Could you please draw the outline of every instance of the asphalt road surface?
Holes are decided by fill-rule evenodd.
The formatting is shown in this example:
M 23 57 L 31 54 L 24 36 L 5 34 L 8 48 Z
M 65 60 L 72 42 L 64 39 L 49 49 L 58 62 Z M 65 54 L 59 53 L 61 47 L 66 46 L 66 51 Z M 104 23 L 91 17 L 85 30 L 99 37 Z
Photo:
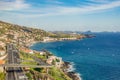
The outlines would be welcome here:
M 24 73 L 24 72 L 21 67 L 7 67 L 6 70 L 7 74 L 6 75 L 6 80 L 28 80 L 27 77 Z M 8 62 L 6 63 L 11 64 L 20 64 L 19 60 L 17 59 L 20 59 L 19 54 L 19 52 L 16 47 L 12 44 L 7 44 L 7 48 L 8 58 Z

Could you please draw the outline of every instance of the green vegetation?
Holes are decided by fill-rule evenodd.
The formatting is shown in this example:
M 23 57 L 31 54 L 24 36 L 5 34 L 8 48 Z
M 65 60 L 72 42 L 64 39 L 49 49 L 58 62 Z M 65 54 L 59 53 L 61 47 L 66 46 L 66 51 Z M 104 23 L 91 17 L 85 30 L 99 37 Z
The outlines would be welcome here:
M 1 29 L 0 30 L 0 35 L 4 34 L 5 32 L 5 30 Z
M 28 80 L 34 80 L 33 77 L 33 73 L 32 75 L 29 71 L 29 73 L 26 73 L 26 75 L 28 78 Z
M 1 37 L 0 41 L 2 41 L 4 43 L 9 43 L 9 42 L 13 43 L 17 45 L 17 47 L 26 47 L 31 43 L 37 41 L 43 41 L 44 37 L 58 38 L 57 39 L 59 40 L 61 38 L 75 38 L 73 37 L 82 38 L 80 37 L 85 35 L 79 35 L 67 34 L 60 32 L 53 33 L 51 32 L 47 32 L 43 30 L 39 29 L 31 28 L 23 26 L 15 25 L 17 24 L 12 24 L 1 21 L 0 22 L 0 37 Z M 49 69 L 49 74 L 47 74 L 46 68 L 32 68 L 28 69 L 29 71 L 25 74 L 28 76 L 29 80 L 40 80 L 38 79 L 46 80 L 42 77 L 44 76 L 44 77 L 46 76 L 50 78 L 50 80 L 71 80 L 63 71 L 58 68 L 54 67 L 53 67 Z M 48 56 L 54 55 L 49 52 L 45 50 L 45 52 L 46 54 L 41 55 L 38 53 L 33 54 L 25 53 L 22 51 L 20 51 L 20 58 L 21 60 L 19 61 L 22 61 L 21 64 L 33 65 L 37 65 L 37 62 L 31 57 L 34 56 L 45 61 L 48 59 Z M 4 73 L 0 73 L 0 80 L 4 80 L 5 76 L 5 74 Z M 53 64 L 55 64 L 55 62 L 60 62 L 60 60 L 58 59 L 54 60 L 53 59 Z M 3 49 L 1 46 L 0 49 Z M 36 76 L 37 78 L 37 79 L 35 78 Z
M 56 59 L 56 62 L 60 62 L 60 60 L 58 59 Z
M 26 26 L 21 26 L 14 24 L 7 23 L 2 21 L 0 21 L 0 36 L 3 35 L 7 36 L 4 38 L 9 39 L 8 42 L 15 42 L 13 43 L 18 44 L 19 41 L 19 46 L 24 46 L 22 45 L 27 46 L 27 44 L 28 44 L 35 41 L 43 41 L 44 37 L 46 37 L 57 38 L 59 41 L 59 38 L 70 38 L 77 37 L 78 39 L 82 37 L 83 35 L 72 34 L 68 34 L 61 32 L 57 32 L 53 33 L 51 32 L 47 32 L 43 30 L 34 28 L 24 27 Z
M 34 54 L 35 57 L 45 60 L 47 59 L 47 55 L 41 55 L 38 53 Z
M 54 67 L 53 67 L 49 69 L 49 74 L 51 77 L 52 78 L 55 80 L 71 80 L 63 71 L 58 68 Z M 37 53 L 32 55 L 27 53 L 21 52 L 21 58 L 29 60 L 33 60 L 34 61 L 31 57 L 32 56 L 34 56 L 41 59 L 46 60 L 47 59 L 46 55 L 41 55 Z M 30 71 L 39 73 L 44 74 L 42 73 L 46 74 L 47 72 L 46 73 L 46 68 L 30 68 Z M 37 64 L 36 62 L 32 62 L 26 61 L 28 62 L 22 62 L 22 64 L 34 65 L 38 65 Z M 30 78 L 32 78 L 32 76 L 33 78 L 32 73 L 27 73 L 27 76 Z M 58 63 L 59 61 L 57 58 L 54 62 L 53 60 L 53 63 L 57 61 Z M 33 79 L 29 79 L 31 80 Z
M 59 69 L 55 67 L 51 67 L 53 68 L 49 69 L 49 74 L 56 80 L 72 80 L 66 75 L 64 74 L 66 73 L 64 73 Z
M 46 77 L 44 76 L 49 77 L 46 73 L 42 73 L 31 69 L 28 73 L 26 73 L 27 76 L 29 80 L 49 80 L 44 78 Z M 50 80 L 51 80 L 51 79 L 50 78 Z M 53 79 L 52 78 L 52 80 L 53 80 Z
M 70 38 L 71 37 L 70 34 L 59 33 L 55 33 L 57 34 L 51 35 L 48 37 L 57 38 Z
M 61 72 L 63 71 L 58 68 L 54 67 L 53 67 L 49 69 L 49 77 L 53 78 L 55 80 L 72 80 L 63 72 Z M 39 75 L 34 75 L 33 77 L 33 73 L 37 73 L 40 74 L 40 73 L 45 75 L 47 72 L 46 73 L 46 68 L 30 68 L 30 71 L 34 72 L 32 73 L 27 73 L 26 75 L 28 76 L 29 80 L 30 80 L 34 79 L 32 78 L 36 76 L 37 77 L 39 77 Z M 27 53 L 21 52 L 21 58 L 29 60 L 33 60 L 34 61 L 31 57 L 32 56 L 36 56 L 37 58 L 46 59 L 46 55 L 41 55 L 37 53 L 33 55 Z M 34 65 L 38 65 L 37 64 L 36 62 L 32 62 L 26 61 L 27 62 L 22 62 L 22 64 Z M 60 61 L 56 59 L 55 61 L 59 62 Z M 48 76 L 47 74 L 46 76 Z
M 0 72 L 0 80 L 5 80 L 5 74 L 6 73 Z
M 33 65 L 37 65 L 37 62 L 30 56 L 34 56 L 33 55 L 28 53 L 20 52 L 20 56 L 22 60 L 21 64 Z
M 37 65 L 37 62 L 34 61 L 30 61 L 26 60 L 28 61 L 23 61 L 22 64 L 31 65 Z
M 43 68 L 34 68 L 34 70 L 39 72 L 43 72 Z
M 33 71 L 36 71 L 42 73 L 46 73 L 46 69 L 44 68 L 33 68 Z
M 49 34 L 50 33 L 43 30 L 34 28 L 24 27 L 26 26 L 21 26 L 14 24 L 7 23 L 2 21 L 0 21 L 0 36 L 1 36 L 5 35 L 6 37 L 5 38 L 10 40 L 8 41 L 12 41 L 16 43 L 18 42 L 18 39 L 20 41 L 21 45 L 24 45 L 29 42 L 27 41 L 30 40 L 30 42 L 33 41 L 42 41 L 43 39 L 43 37 L 45 37 L 49 35 Z
M 21 51 L 20 54 L 20 58 L 24 60 L 33 60 L 33 58 L 31 58 L 32 55 L 28 53 L 25 53 Z

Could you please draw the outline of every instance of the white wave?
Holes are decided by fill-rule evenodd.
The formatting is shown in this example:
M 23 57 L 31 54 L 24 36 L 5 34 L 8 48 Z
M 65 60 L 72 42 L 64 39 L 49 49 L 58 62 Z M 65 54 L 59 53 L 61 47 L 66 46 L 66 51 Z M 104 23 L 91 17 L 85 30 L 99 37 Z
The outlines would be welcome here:
M 70 62 L 69 67 L 67 70 L 67 72 L 71 72 L 76 70 L 74 66 L 75 64 L 72 62 Z
M 69 67 L 67 70 L 67 72 L 72 72 L 76 70 L 77 69 L 73 66 L 75 66 L 74 62 L 70 62 Z M 75 73 L 76 75 L 79 79 L 80 80 L 82 80 L 81 75 L 80 73 Z
M 79 79 L 80 80 L 82 80 L 81 75 L 80 73 L 76 73 L 76 74 Z

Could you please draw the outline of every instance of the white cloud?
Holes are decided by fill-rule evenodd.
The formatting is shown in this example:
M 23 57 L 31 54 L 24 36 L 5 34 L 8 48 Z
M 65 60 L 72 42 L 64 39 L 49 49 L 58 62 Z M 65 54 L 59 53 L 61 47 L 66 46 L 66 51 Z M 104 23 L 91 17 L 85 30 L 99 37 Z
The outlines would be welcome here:
M 0 10 L 16 10 L 28 8 L 30 5 L 26 3 L 25 4 L 25 0 L 21 0 L 7 1 L 1 0 L 0 3 Z
M 106 2 L 110 2 L 110 0 L 90 0 L 88 1 L 97 2 L 103 2 L 101 3 Z M 116 0 L 114 0 L 114 1 L 115 1 Z
M 61 11 L 64 13 L 82 13 L 92 11 L 97 11 L 109 9 L 113 8 L 118 7 L 120 6 L 120 1 L 115 1 L 117 2 L 107 3 L 109 4 L 96 5 L 92 5 L 84 7 L 80 8 L 82 7 L 68 7 L 70 8 L 64 7 Z
M 62 15 L 77 14 L 81 14 L 91 12 L 101 11 L 113 8 L 118 7 L 120 6 L 120 1 L 115 1 L 110 3 L 105 4 L 101 4 L 97 5 L 94 4 L 88 5 L 84 7 L 78 7 L 80 6 L 76 7 L 71 7 L 63 6 L 65 7 L 60 6 L 56 6 L 50 7 L 49 6 L 44 8 L 34 9 L 32 9 L 29 11 L 34 12 L 33 14 L 25 15 L 27 17 L 31 17 L 46 16 L 58 15 Z M 25 14 L 21 15 L 24 16 L 24 15 Z
M 94 12 L 101 11 L 117 7 L 120 7 L 120 1 L 116 0 L 108 3 L 100 4 L 95 4 L 91 3 L 91 4 L 85 6 L 85 5 L 81 7 L 80 6 L 72 7 L 56 5 L 53 6 L 49 5 L 45 7 L 40 7 L 34 8 L 36 7 L 32 8 L 32 5 L 30 8 L 30 4 L 25 3 L 25 0 L 14 0 L 16 1 L 8 2 L 4 1 L 0 1 L 0 10 L 14 10 L 23 9 L 19 11 L 21 11 L 21 13 L 16 13 L 16 15 L 27 17 L 33 17 L 46 16 L 61 15 L 66 15 L 77 14 L 81 14 L 90 12 Z M 57 2 L 57 0 L 47 0 L 48 2 L 52 1 L 53 2 Z M 25 8 L 29 8 L 27 9 L 25 11 Z M 97 1 L 95 0 L 90 0 L 93 1 Z M 101 0 L 103 1 L 105 0 Z

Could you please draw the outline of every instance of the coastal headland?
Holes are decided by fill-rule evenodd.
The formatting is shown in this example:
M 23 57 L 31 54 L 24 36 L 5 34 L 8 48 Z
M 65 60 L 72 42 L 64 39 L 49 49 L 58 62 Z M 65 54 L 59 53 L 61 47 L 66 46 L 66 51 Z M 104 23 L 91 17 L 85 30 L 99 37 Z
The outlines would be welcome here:
M 81 78 L 77 75 L 78 74 L 72 71 L 69 71 L 70 67 L 71 64 L 68 62 L 64 62 L 61 57 L 58 57 L 52 54 L 55 54 L 45 50 L 40 51 L 36 51 L 29 48 L 32 44 L 34 44 L 38 42 L 52 42 L 56 41 L 71 40 L 77 40 L 89 37 L 87 36 L 83 34 L 71 33 L 68 34 L 59 32 L 54 32 L 56 33 L 51 32 L 47 32 L 43 30 L 34 28 L 29 28 L 24 26 L 20 26 L 15 24 L 11 24 L 6 22 L 0 21 L 0 46 L 1 44 L 0 51 L 0 56 L 7 54 L 6 51 L 6 45 L 9 44 L 9 43 L 14 45 L 19 51 L 20 61 L 21 59 L 20 64 L 33 65 L 38 65 L 42 64 L 37 61 L 41 61 L 43 65 L 44 64 L 52 65 L 52 67 L 48 69 L 44 68 L 33 68 L 27 67 L 23 68 L 28 79 L 33 80 L 31 79 L 35 80 L 39 79 L 46 80 L 46 79 L 53 80 L 81 80 Z M 4 74 L 6 71 L 1 72 Z M 6 60 L 2 60 L 6 62 L 8 61 Z M 90 37 L 92 36 L 88 36 Z M 4 77 L 5 79 L 5 76 Z

